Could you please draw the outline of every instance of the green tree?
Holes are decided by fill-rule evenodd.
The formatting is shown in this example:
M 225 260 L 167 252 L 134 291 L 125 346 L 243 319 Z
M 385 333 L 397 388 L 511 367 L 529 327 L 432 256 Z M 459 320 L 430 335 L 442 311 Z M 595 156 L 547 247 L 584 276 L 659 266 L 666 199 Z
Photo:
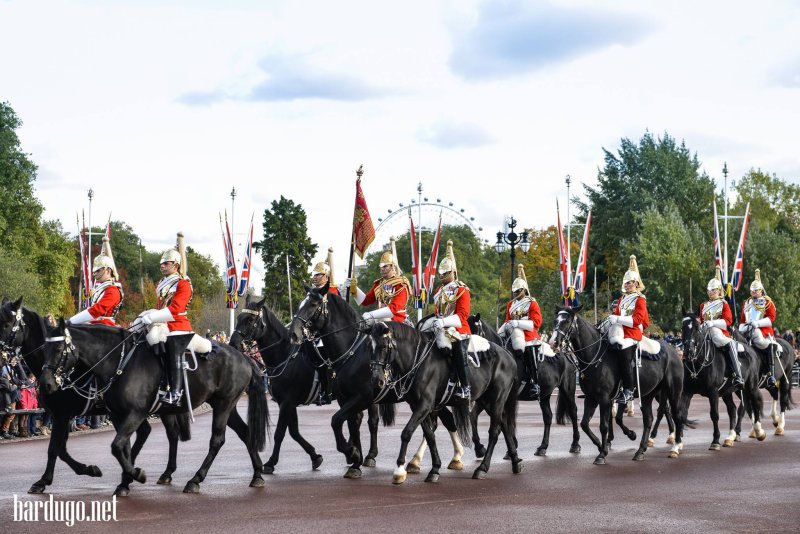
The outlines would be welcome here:
M 753 219 L 758 221 L 759 227 L 765 230 L 772 230 L 800 237 L 800 186 L 782 181 L 776 176 L 757 170 L 750 169 L 736 186 L 738 198 L 732 209 L 737 213 L 744 213 L 746 204 L 750 203 L 750 208 Z
M 298 303 L 304 296 L 304 284 L 308 284 L 309 264 L 319 248 L 308 238 L 307 221 L 305 212 L 301 205 L 281 196 L 279 200 L 272 202 L 271 209 L 264 210 L 263 229 L 264 240 L 254 243 L 255 250 L 260 251 L 265 268 L 264 284 L 264 293 L 267 297 L 267 303 L 273 310 L 287 312 L 290 308 L 289 302 Z M 291 295 L 289 295 L 286 267 L 287 255 L 289 259 L 291 278 Z

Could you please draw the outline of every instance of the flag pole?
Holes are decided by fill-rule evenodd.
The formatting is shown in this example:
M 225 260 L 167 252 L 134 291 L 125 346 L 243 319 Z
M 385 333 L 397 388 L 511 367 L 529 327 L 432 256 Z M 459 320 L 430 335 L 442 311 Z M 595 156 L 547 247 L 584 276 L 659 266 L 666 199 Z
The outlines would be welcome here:
M 351 235 L 351 241 L 348 265 L 348 279 L 352 278 L 354 269 L 355 254 L 356 222 L 355 215 L 353 219 Z M 357 178 L 357 183 L 359 182 L 363 174 L 363 164 L 361 164 L 356 172 Z M 353 291 L 353 285 L 351 280 L 351 285 L 347 292 L 346 298 L 346 302 L 350 302 L 350 296 Z

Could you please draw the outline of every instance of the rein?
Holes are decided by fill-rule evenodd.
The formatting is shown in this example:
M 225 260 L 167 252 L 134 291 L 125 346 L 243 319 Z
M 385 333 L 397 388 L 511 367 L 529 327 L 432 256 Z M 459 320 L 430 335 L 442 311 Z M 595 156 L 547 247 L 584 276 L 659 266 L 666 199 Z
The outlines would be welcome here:
M 700 343 L 691 343 L 690 350 L 685 350 L 683 361 L 685 368 L 689 371 L 691 379 L 697 379 L 699 375 L 703 370 L 711 365 L 716 355 L 716 351 L 710 336 L 708 333 L 705 332 Z M 698 369 L 697 362 L 699 354 L 703 354 L 703 358 Z M 690 338 L 692 342 L 695 340 Z
M 605 336 L 603 333 L 598 340 L 584 347 L 582 347 L 576 351 L 572 345 L 571 338 L 572 334 L 577 332 L 577 318 L 570 314 L 570 321 L 566 331 L 562 331 L 559 327 L 555 328 L 555 332 L 561 335 L 561 340 L 558 346 L 560 352 L 564 353 L 571 362 L 582 375 L 587 370 L 591 367 L 597 367 L 602 361 L 603 357 L 607 351 L 608 346 L 603 350 L 602 342 Z M 578 352 L 591 349 L 594 345 L 598 346 L 596 352 L 588 362 L 580 358 Z M 559 315 L 568 312 L 559 312 Z

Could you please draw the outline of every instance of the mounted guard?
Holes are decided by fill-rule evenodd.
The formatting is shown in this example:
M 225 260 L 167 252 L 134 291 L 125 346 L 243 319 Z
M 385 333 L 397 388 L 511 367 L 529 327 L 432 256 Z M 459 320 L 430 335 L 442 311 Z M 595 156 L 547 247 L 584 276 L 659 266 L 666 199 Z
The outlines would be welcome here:
M 501 326 L 499 333 L 511 339 L 512 349 L 516 358 L 524 362 L 529 380 L 529 391 L 532 399 L 538 399 L 540 392 L 537 373 L 537 360 L 541 352 L 542 344 L 538 330 L 542 323 L 542 317 L 539 305 L 534 298 L 530 296 L 528 285 L 523 266 L 521 263 L 518 267 L 518 277 L 512 282 L 512 293 L 513 299 L 507 303 L 505 323 Z
M 328 292 L 341 297 L 339 290 L 333 280 L 333 248 L 329 247 L 326 261 L 317 263 L 313 268 L 312 273 L 312 286 L 317 289 L 322 288 L 328 285 Z M 318 368 L 318 374 L 320 385 L 320 392 L 317 401 L 317 405 L 326 405 L 331 404 L 332 398 L 332 393 L 329 386 L 328 374 L 329 370 L 324 367 Z M 321 340 L 317 341 L 317 347 L 319 351 L 324 353 L 324 347 Z
M 775 361 L 780 348 L 775 339 L 773 325 L 777 315 L 775 303 L 766 293 L 760 277 L 760 269 L 756 269 L 754 281 L 750 285 L 751 297 L 743 304 L 740 320 L 739 331 L 747 337 L 748 341 L 766 357 L 768 362 L 767 386 L 774 389 L 777 385 L 775 375 Z
M 71 325 L 87 323 L 92 324 L 102 324 L 110 326 L 116 326 L 116 317 L 123 304 L 124 294 L 122 287 L 118 280 L 118 275 L 112 253 L 110 242 L 107 236 L 104 235 L 101 253 L 93 259 L 93 273 L 94 285 L 90 294 L 88 308 L 72 316 L 67 322 Z
M 470 341 L 471 331 L 467 320 L 470 314 L 470 290 L 464 283 L 458 280 L 458 276 L 452 241 L 448 239 L 446 256 L 440 263 L 438 269 L 441 285 L 434 296 L 435 313 L 437 317 L 432 323 L 433 327 L 442 332 L 447 340 L 451 345 L 451 358 L 459 386 L 455 391 L 455 395 L 463 399 L 469 400 L 471 396 L 467 355 Z
M 733 384 L 736 389 L 740 389 L 745 383 L 742 375 L 742 371 L 738 356 L 737 343 L 732 339 L 728 330 L 731 326 L 733 319 L 730 307 L 722 295 L 723 288 L 719 266 L 717 266 L 715 277 L 710 280 L 707 287 L 708 300 L 700 305 L 698 317 L 701 324 L 701 330 L 706 332 L 716 347 L 722 349 L 726 354 L 729 365 L 734 375 Z
M 649 325 L 649 318 L 646 305 L 646 299 L 642 292 L 645 288 L 639 273 L 635 255 L 630 255 L 629 270 L 623 276 L 622 292 L 613 314 L 608 317 L 609 326 L 608 333 L 608 340 L 610 345 L 619 351 L 619 363 L 622 371 L 623 389 L 620 395 L 616 398 L 617 403 L 625 405 L 633 399 L 634 379 L 632 365 L 632 359 L 638 349 L 638 343 L 642 341 L 644 331 Z
M 363 312 L 362 318 L 367 324 L 390 319 L 397 322 L 411 324 L 406 308 L 412 290 L 409 280 L 404 276 L 398 264 L 394 237 L 390 237 L 391 250 L 383 253 L 380 259 L 379 265 L 381 277 L 373 282 L 371 289 L 365 295 L 357 286 L 355 299 L 359 305 L 366 306 L 377 303 L 379 307 L 373 311 Z M 345 280 L 344 287 L 349 289 L 351 285 L 357 282 L 353 277 Z

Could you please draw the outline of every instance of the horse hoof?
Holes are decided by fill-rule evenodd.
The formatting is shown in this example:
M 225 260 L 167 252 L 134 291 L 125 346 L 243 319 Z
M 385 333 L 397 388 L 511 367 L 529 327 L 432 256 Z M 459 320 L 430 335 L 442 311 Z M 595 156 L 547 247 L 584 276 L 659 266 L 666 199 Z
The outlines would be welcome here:
M 580 445 L 575 444 L 577 445 L 572 445 L 570 449 L 569 450 L 570 453 L 574 453 L 576 454 L 581 452 L 581 448 Z
M 725 439 L 722 446 L 725 447 L 733 447 L 734 443 L 733 440 L 729 439 Z
M 486 449 L 484 445 L 480 444 L 480 445 L 475 446 L 475 454 L 476 458 L 482 458 L 484 457 L 486 453 Z
M 47 485 L 43 484 L 36 483 L 32 485 L 28 491 L 29 494 L 42 494 L 44 491 Z
M 594 465 L 606 465 L 605 457 L 599 456 L 593 461 Z
M 312 470 L 316 470 L 320 467 L 323 462 L 323 456 L 321 455 L 316 455 L 312 460 Z
M 189 480 L 183 490 L 184 493 L 199 494 L 200 492 L 200 485 L 197 483 L 190 481 Z
M 94 465 L 90 465 L 86 467 L 84 474 L 90 477 L 103 477 L 102 472 L 99 467 L 98 467 Z
M 425 482 L 431 483 L 435 483 L 438 482 L 440 477 L 439 473 L 431 472 L 430 472 L 427 477 L 426 476 Z
M 357 468 L 351 467 L 346 471 L 346 472 L 343 478 L 352 479 L 360 479 L 362 475 L 361 470 Z
M 474 471 L 472 478 L 478 480 L 482 480 L 486 478 L 487 472 L 482 470 L 479 468 Z
M 138 482 L 144 484 L 146 481 L 146 474 L 144 470 L 140 468 L 135 468 L 133 472 L 133 479 Z
M 652 448 L 654 445 L 654 440 L 651 438 L 650 437 L 647 441 L 647 446 L 648 448 Z
M 750 434 L 747 436 L 750 438 L 756 438 L 756 434 L 754 430 L 751 430 Z
M 673 459 L 678 458 L 679 454 L 678 451 L 670 451 L 667 456 L 667 458 Z
M 264 464 L 262 467 L 262 473 L 265 474 L 273 474 L 274 472 L 274 467 L 276 466 L 269 464 Z
M 262 478 L 258 477 L 252 479 L 250 485 L 249 483 L 249 487 L 256 488 L 261 488 L 265 487 L 265 482 Z
M 760 441 L 764 441 L 766 437 L 766 432 L 762 430 L 757 436 L 757 440 Z
M 777 418 L 773 418 L 772 423 L 773 421 L 773 426 L 777 428 L 780 422 L 781 421 Z
M 366 458 L 363 464 L 364 467 L 374 467 L 376 466 L 376 462 L 374 458 Z
M 128 496 L 130 492 L 129 488 L 125 487 L 118 486 L 115 490 L 113 495 L 117 496 L 118 497 L 126 497 Z
M 741 440 L 741 436 L 738 432 L 734 440 L 736 442 L 740 442 Z
M 547 452 L 547 449 L 545 448 L 538 448 L 535 453 L 535 456 L 539 456 L 543 457 L 546 456 Z
M 463 470 L 464 466 L 463 462 L 459 460 L 450 460 L 452 461 L 448 464 L 447 469 L 452 470 L 459 470 L 457 471 Z
M 524 469 L 524 465 L 522 459 L 520 459 L 517 461 L 512 463 L 512 473 L 515 474 L 520 474 Z
M 666 441 L 666 444 L 673 444 L 675 443 L 675 439 L 673 436 L 669 436 Z
M 634 461 L 643 461 L 644 459 L 644 453 L 642 452 L 637 452 L 632 459 Z
M 709 449 L 707 450 L 714 451 L 720 451 L 721 449 L 721 447 L 719 443 L 712 443 L 709 447 Z
M 419 474 L 420 472 L 420 466 L 417 464 L 413 463 L 409 463 L 406 467 L 406 472 L 409 474 Z
M 406 474 L 404 473 L 402 474 L 394 474 L 393 477 L 392 483 L 395 485 L 399 485 L 404 483 L 406 479 Z
M 507 451 L 503 458 L 505 460 L 510 460 L 511 458 L 510 454 Z
M 631 431 L 627 436 L 631 441 L 635 441 L 637 439 L 637 435 L 635 431 Z
M 784 434 L 784 429 L 780 427 L 779 427 L 775 429 L 774 435 L 779 436 L 783 436 Z
M 157 484 L 160 485 L 171 485 L 172 480 L 171 476 L 165 473 L 165 474 L 160 475 L 162 476 L 157 480 Z

